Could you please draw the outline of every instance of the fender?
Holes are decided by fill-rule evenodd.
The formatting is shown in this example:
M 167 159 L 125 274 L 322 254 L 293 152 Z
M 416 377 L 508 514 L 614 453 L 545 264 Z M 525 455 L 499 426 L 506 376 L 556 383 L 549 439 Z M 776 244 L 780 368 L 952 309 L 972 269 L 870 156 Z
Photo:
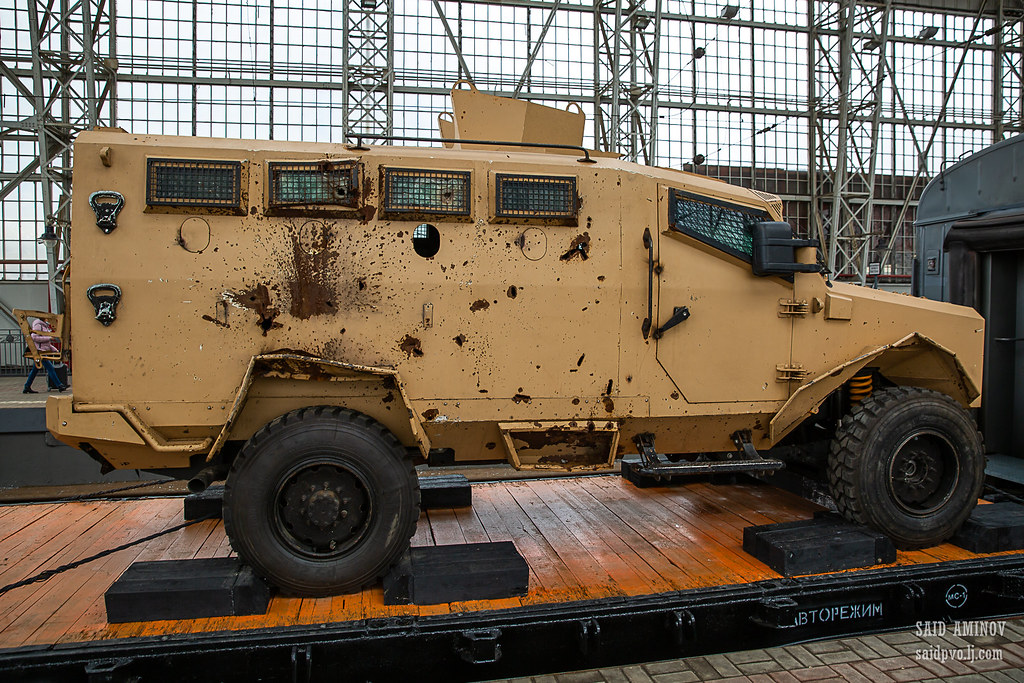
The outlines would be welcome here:
M 420 423 L 415 417 L 405 387 L 396 370 L 392 368 L 366 366 L 326 359 L 292 351 L 283 352 L 256 355 L 251 358 L 234 399 L 228 418 L 213 444 L 206 458 L 207 462 L 211 462 L 232 434 L 234 426 L 246 403 L 253 381 L 259 377 L 305 380 L 360 381 L 375 378 L 389 388 L 397 391 L 408 414 L 408 429 L 395 434 L 404 443 L 414 442 L 424 457 L 429 454 L 430 442 Z
M 953 352 L 931 339 L 918 333 L 912 333 L 895 342 L 872 349 L 816 377 L 798 389 L 771 420 L 769 436 L 772 444 L 776 444 L 803 420 L 816 412 L 825 399 L 869 363 L 879 368 L 883 375 L 898 384 L 933 389 L 949 395 L 967 408 L 980 394 L 980 389 Z

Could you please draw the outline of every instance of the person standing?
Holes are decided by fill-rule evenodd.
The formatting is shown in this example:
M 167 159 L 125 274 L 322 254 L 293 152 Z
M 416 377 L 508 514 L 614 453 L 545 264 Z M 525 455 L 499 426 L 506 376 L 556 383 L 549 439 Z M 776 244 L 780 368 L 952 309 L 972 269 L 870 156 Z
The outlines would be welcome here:
M 33 323 L 31 335 L 32 339 L 40 353 L 55 353 L 59 351 L 52 341 L 56 338 L 52 327 L 46 320 L 36 318 Z M 67 386 L 61 382 L 51 361 L 43 359 L 41 363 L 52 385 L 62 392 L 66 390 Z M 27 380 L 23 389 L 24 394 L 39 393 L 32 389 L 32 384 L 38 373 L 38 367 L 33 363 Z

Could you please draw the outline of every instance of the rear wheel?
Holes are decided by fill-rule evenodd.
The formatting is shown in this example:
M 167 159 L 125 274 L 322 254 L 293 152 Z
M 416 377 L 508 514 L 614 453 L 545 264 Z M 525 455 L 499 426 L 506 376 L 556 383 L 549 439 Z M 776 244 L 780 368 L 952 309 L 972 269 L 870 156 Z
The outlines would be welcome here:
M 307 596 L 331 595 L 357 590 L 384 574 L 408 546 L 419 515 L 419 496 L 416 475 L 399 441 L 381 425 L 366 415 L 335 407 L 318 407 L 295 410 L 269 423 L 250 439 L 234 461 L 226 483 L 224 502 L 225 528 L 235 551 L 263 577 L 289 594 Z
M 869 526 L 888 535 L 897 547 L 911 549 L 938 544 L 951 537 L 971 513 L 981 492 L 984 476 L 984 459 L 981 438 L 970 415 L 950 397 L 934 391 L 910 387 L 896 387 L 875 392 L 842 419 L 831 446 L 828 474 L 833 497 L 840 512 L 850 521 Z

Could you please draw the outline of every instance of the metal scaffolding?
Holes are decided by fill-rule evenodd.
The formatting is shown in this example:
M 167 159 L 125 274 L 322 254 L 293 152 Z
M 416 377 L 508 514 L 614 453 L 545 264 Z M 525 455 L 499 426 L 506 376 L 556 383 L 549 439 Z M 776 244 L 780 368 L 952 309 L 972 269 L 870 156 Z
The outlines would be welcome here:
M 1024 130 L 1022 0 L 779 0 L 434 0 L 427 4 L 390 0 L 174 0 L 128 4 L 115 14 L 113 0 L 0 0 L 0 214 L 2 279 L 41 279 L 56 272 L 67 253 L 71 147 L 76 132 L 93 125 L 119 125 L 137 133 L 340 141 L 350 134 L 432 135 L 452 84 L 462 78 L 487 91 L 552 104 L 589 103 L 588 144 L 640 162 L 689 170 L 783 196 L 789 218 L 800 233 L 819 236 L 834 276 L 861 282 L 902 283 L 912 270 L 914 205 L 926 181 L 961 155 Z
M 23 163 L 10 166 L 5 157 L 0 195 L 1 202 L 25 183 L 34 183 L 41 206 L 38 220 L 32 231 L 45 251 L 45 273 L 51 287 L 50 304 L 56 309 L 62 305 L 58 276 L 69 249 L 69 240 L 73 142 L 78 132 L 102 124 L 114 125 L 116 118 L 116 41 L 113 0 L 62 0 L 58 3 L 27 0 L 24 5 L 28 43 L 13 60 L 5 54 L 0 66 L 5 92 L 11 92 L 23 107 L 4 107 L 0 143 L 6 147 L 34 138 L 35 154 Z M 36 249 L 36 259 L 14 259 L 19 265 L 40 265 Z

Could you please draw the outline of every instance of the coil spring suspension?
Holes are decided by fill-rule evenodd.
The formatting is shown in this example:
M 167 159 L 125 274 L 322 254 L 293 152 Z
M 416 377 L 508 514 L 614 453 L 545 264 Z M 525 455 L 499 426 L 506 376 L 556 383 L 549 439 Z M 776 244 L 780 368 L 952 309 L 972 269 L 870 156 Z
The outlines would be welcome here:
M 848 381 L 848 396 L 852 405 L 858 405 L 872 393 L 873 387 L 873 374 L 871 370 L 862 370 Z

